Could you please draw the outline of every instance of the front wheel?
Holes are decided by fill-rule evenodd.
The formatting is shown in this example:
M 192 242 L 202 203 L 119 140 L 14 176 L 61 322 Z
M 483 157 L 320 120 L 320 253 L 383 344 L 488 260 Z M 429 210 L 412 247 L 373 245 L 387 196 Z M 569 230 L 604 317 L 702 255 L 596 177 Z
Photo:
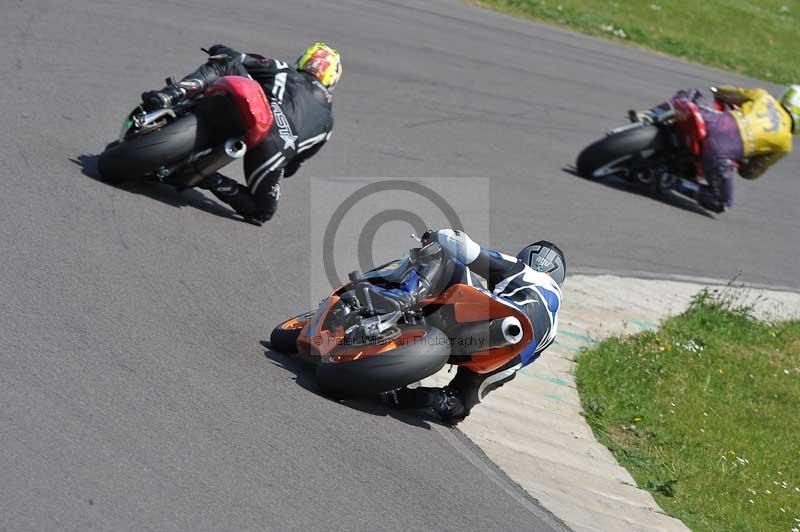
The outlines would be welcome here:
M 635 158 L 646 159 L 664 150 L 664 144 L 658 127 L 648 124 L 641 124 L 609 135 L 587 147 L 579 154 L 576 165 L 580 175 L 589 179 L 600 179 L 612 175 L 626 175 L 629 171 L 629 166 Z
M 321 392 L 336 397 L 373 395 L 405 386 L 423 379 L 439 371 L 446 363 L 450 355 L 450 345 L 448 337 L 439 329 L 422 327 L 417 325 L 399 325 L 399 334 L 386 341 L 372 345 L 346 345 L 335 348 L 317 367 L 317 379 Z
M 196 149 L 202 145 L 202 140 L 198 138 L 198 128 L 197 117 L 190 113 L 152 132 L 123 141 L 109 144 L 99 158 L 98 169 L 101 176 L 107 182 L 116 183 L 143 178 L 156 172 L 160 167 L 176 163 L 186 158 Z
M 315 312 L 307 312 L 294 317 L 283 322 L 274 328 L 270 337 L 270 348 L 273 350 L 283 354 L 293 354 L 298 352 L 297 340 L 303 328 L 313 316 Z

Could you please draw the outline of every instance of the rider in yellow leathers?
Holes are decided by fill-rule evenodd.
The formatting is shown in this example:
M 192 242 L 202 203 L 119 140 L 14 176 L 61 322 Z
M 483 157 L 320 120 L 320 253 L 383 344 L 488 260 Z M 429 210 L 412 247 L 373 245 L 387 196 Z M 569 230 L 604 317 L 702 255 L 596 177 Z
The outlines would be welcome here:
M 759 177 L 771 166 L 792 151 L 792 133 L 797 134 L 800 118 L 800 86 L 793 86 L 789 88 L 779 102 L 764 89 L 750 89 L 725 86 L 719 88 L 716 97 L 722 101 L 736 106 L 731 112 L 738 125 L 743 147 L 743 155 L 747 162 L 738 171 L 743 178 L 752 179 Z
M 751 89 L 728 86 L 718 87 L 714 97 L 728 106 L 726 111 L 719 111 L 697 90 L 679 91 L 674 98 L 684 99 L 696 104 L 706 124 L 707 136 L 703 144 L 702 163 L 708 185 L 701 188 L 696 197 L 699 204 L 714 212 L 722 212 L 733 205 L 733 184 L 736 173 L 747 179 L 754 179 L 762 175 L 767 169 L 792 151 L 792 135 L 800 133 L 800 85 L 791 85 L 778 100 L 764 89 L 756 88 Z M 646 113 L 633 113 L 632 120 L 650 120 L 664 109 L 658 107 Z

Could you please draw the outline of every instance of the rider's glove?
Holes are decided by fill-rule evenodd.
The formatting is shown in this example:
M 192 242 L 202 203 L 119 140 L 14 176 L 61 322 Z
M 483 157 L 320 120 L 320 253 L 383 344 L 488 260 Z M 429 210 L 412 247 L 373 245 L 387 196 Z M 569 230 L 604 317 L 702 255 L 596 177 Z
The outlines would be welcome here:
M 421 237 L 420 241 L 422 246 L 425 246 L 434 241 L 437 233 L 437 231 L 429 228 L 425 232 Z
M 208 49 L 207 52 L 210 57 L 230 56 L 233 50 L 225 45 L 219 44 L 215 44 Z

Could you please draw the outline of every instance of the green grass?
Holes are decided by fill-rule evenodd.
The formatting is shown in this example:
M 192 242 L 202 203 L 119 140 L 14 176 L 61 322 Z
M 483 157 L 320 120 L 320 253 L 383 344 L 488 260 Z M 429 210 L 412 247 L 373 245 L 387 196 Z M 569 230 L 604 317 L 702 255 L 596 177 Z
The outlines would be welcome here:
M 477 4 L 516 15 L 537 18 L 563 25 L 585 33 L 607 36 L 694 61 L 735 71 L 750 76 L 784 84 L 800 82 L 800 62 L 797 57 L 800 40 L 800 0 L 709 0 L 703 1 L 665 0 L 474 0 Z
M 662 508 L 696 531 L 787 531 L 800 527 L 800 321 L 773 323 L 759 322 L 746 310 L 704 292 L 697 296 L 687 312 L 663 322 L 659 330 L 628 337 L 611 338 L 582 353 L 578 360 L 577 381 L 585 415 L 596 436 L 632 474 L 639 486 L 651 491 Z

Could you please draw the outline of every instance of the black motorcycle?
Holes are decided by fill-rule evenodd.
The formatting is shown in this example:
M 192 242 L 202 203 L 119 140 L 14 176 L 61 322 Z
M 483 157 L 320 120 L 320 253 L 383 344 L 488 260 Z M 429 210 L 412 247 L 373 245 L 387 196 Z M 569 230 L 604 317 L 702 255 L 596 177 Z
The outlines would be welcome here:
M 117 141 L 110 143 L 99 157 L 98 169 L 104 180 L 115 183 L 131 180 L 155 180 L 172 184 L 180 188 L 192 187 L 205 177 L 212 174 L 231 162 L 243 158 L 248 148 L 258 145 L 268 135 L 273 123 L 273 114 L 262 87 L 251 79 L 239 76 L 226 76 L 218 79 L 201 94 L 178 103 L 171 107 L 148 112 L 140 105 L 127 115 Z M 174 85 L 174 81 L 168 78 L 167 85 Z
M 656 108 L 656 112 L 648 115 L 646 120 L 631 116 L 632 123 L 610 130 L 604 138 L 590 145 L 579 154 L 577 161 L 577 170 L 580 175 L 589 179 L 598 180 L 613 176 L 619 177 L 639 185 L 652 194 L 658 194 L 673 190 L 693 199 L 701 186 L 708 184 L 703 176 L 703 169 L 701 159 L 703 143 L 707 135 L 706 126 L 696 104 L 682 99 L 673 99 Z M 715 104 L 719 110 L 727 109 L 727 105 L 716 99 Z

